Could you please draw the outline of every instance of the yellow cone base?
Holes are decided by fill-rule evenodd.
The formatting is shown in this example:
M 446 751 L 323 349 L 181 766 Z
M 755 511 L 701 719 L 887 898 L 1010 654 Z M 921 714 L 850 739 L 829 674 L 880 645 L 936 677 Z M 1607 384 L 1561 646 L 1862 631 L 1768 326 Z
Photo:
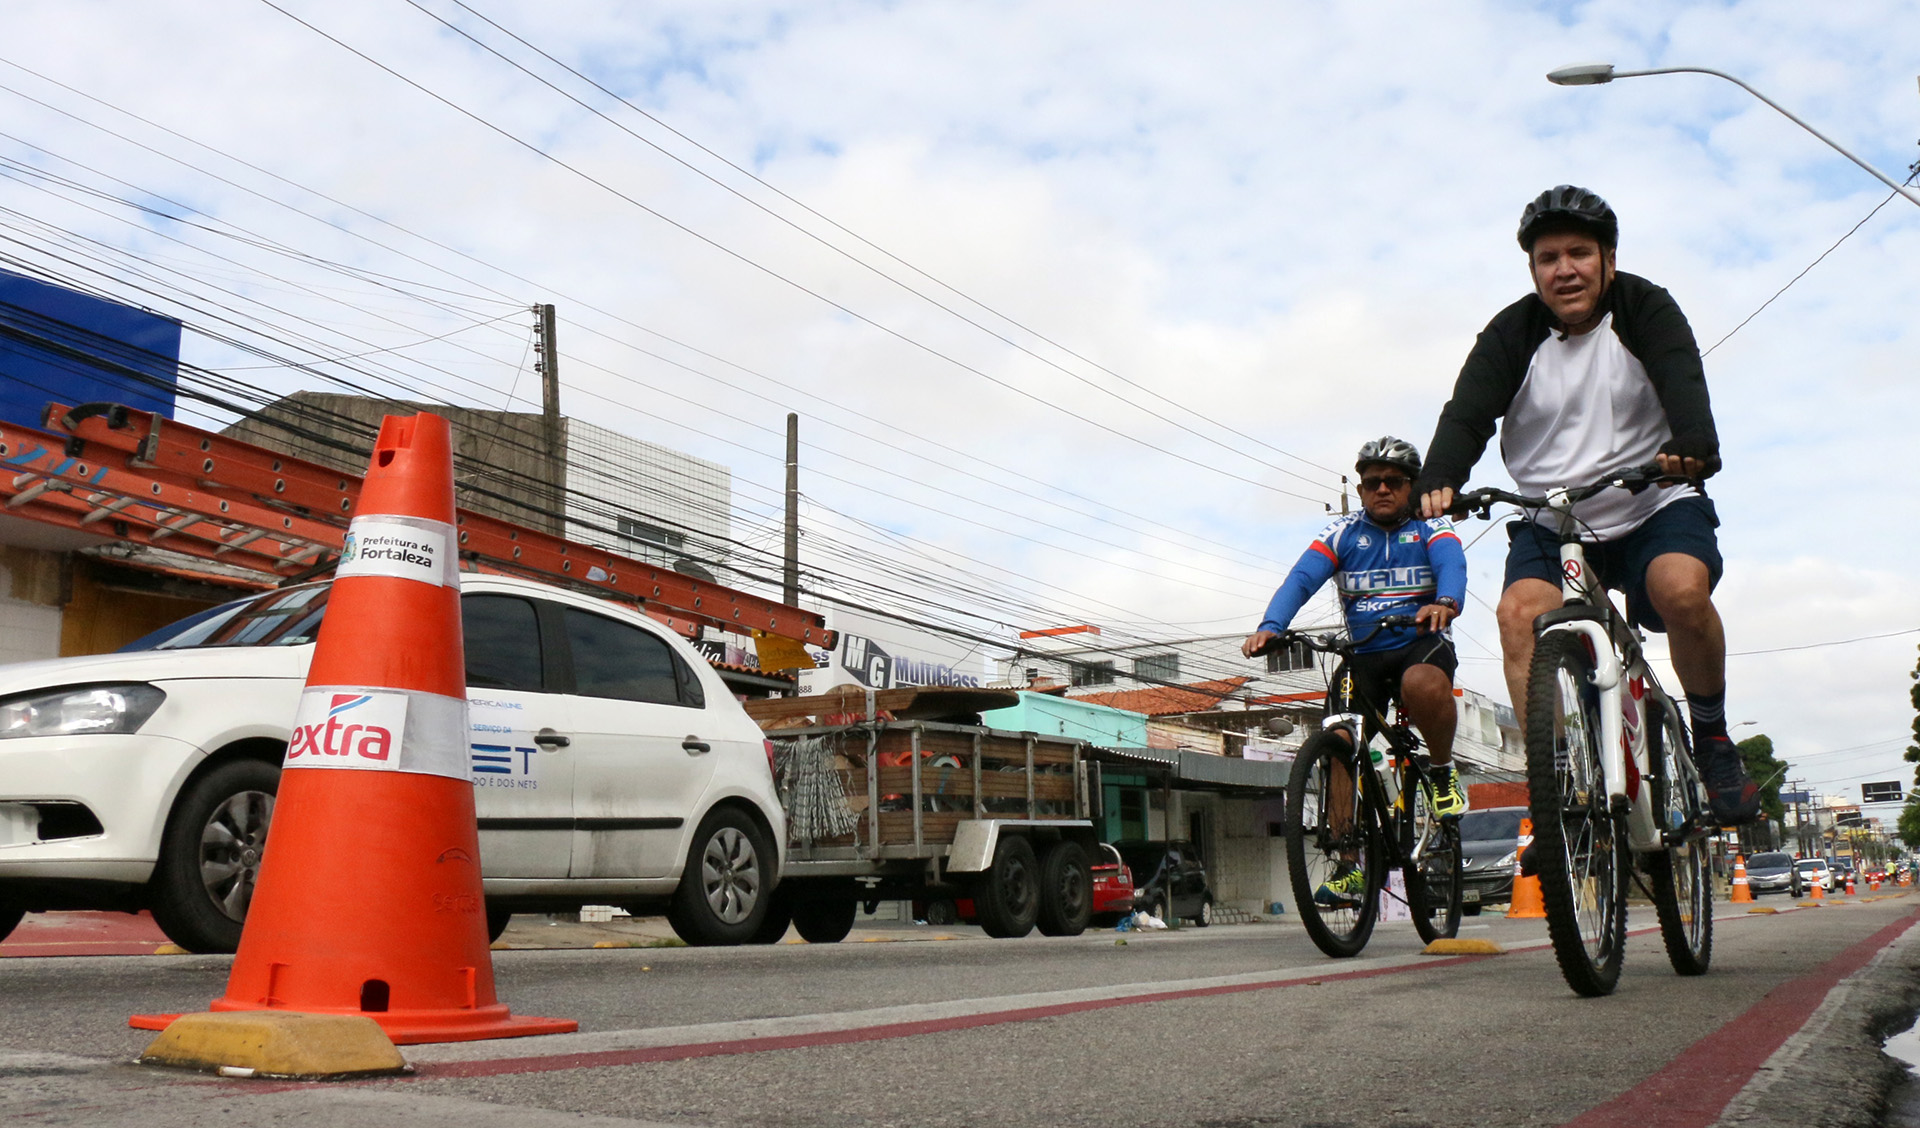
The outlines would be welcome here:
M 1423 954 L 1446 956 L 1475 955 L 1496 955 L 1505 954 L 1506 950 L 1501 946 L 1493 941 L 1482 939 L 1440 938 L 1429 943 L 1423 950 Z
M 188 1013 L 175 1021 L 143 1051 L 139 1063 L 202 1070 L 232 1077 L 319 1080 L 402 1074 L 411 1069 L 391 1040 L 372 1019 L 363 1016 L 306 1014 L 285 1012 Z

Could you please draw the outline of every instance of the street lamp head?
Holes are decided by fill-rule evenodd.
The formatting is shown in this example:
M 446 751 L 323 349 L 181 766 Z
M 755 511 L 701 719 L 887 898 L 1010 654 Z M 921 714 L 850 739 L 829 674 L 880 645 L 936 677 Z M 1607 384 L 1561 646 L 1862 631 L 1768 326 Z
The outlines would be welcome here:
M 1610 83 L 1614 77 L 1614 65 L 1609 63 L 1590 63 L 1563 67 L 1550 72 L 1546 76 L 1550 82 L 1559 85 L 1570 86 Z

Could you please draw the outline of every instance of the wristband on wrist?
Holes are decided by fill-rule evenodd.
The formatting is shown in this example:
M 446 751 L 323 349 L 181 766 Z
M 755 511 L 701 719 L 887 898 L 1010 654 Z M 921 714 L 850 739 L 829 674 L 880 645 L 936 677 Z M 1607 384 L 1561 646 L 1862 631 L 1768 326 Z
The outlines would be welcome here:
M 1435 598 L 1432 602 L 1436 604 L 1458 613 L 1459 609 L 1458 601 L 1451 597 L 1444 596 L 1440 596 Z

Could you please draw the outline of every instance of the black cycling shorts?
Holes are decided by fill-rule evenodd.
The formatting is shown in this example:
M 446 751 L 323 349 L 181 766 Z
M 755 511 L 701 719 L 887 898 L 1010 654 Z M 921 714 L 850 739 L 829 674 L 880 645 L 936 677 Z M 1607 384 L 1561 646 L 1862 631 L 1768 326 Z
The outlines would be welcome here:
M 1639 527 L 1614 540 L 1586 545 L 1587 564 L 1605 587 L 1625 592 L 1629 621 L 1652 632 L 1665 632 L 1665 625 L 1653 607 L 1645 587 L 1646 571 L 1655 557 L 1668 553 L 1678 553 L 1699 559 L 1708 568 L 1710 590 L 1718 584 L 1724 567 L 1715 532 L 1719 522 L 1712 501 L 1704 497 L 1685 497 L 1663 507 Z M 1510 548 L 1505 571 L 1506 587 L 1523 578 L 1536 578 L 1560 586 L 1559 538 L 1553 531 L 1527 519 L 1509 523 Z
M 1399 687 L 1401 678 L 1409 667 L 1422 664 L 1438 667 L 1452 682 L 1458 663 L 1456 652 L 1449 638 L 1442 634 L 1423 635 L 1408 645 L 1393 649 L 1354 655 L 1336 671 L 1327 706 L 1327 713 L 1359 713 L 1366 717 L 1383 716 Z

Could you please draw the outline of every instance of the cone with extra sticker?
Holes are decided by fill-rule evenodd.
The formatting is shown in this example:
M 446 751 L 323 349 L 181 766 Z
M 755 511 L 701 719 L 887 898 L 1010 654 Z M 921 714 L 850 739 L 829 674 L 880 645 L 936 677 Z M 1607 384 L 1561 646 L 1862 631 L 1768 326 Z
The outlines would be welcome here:
M 470 774 L 449 425 L 441 416 L 385 418 L 341 556 L 288 747 L 266 850 L 226 992 L 210 1009 L 366 1015 L 397 1044 L 454 1041 L 572 1031 L 575 1021 L 514 1016 L 496 998 L 485 919 L 474 803 Z M 133 1026 L 160 1030 L 175 1016 L 135 1016 Z

